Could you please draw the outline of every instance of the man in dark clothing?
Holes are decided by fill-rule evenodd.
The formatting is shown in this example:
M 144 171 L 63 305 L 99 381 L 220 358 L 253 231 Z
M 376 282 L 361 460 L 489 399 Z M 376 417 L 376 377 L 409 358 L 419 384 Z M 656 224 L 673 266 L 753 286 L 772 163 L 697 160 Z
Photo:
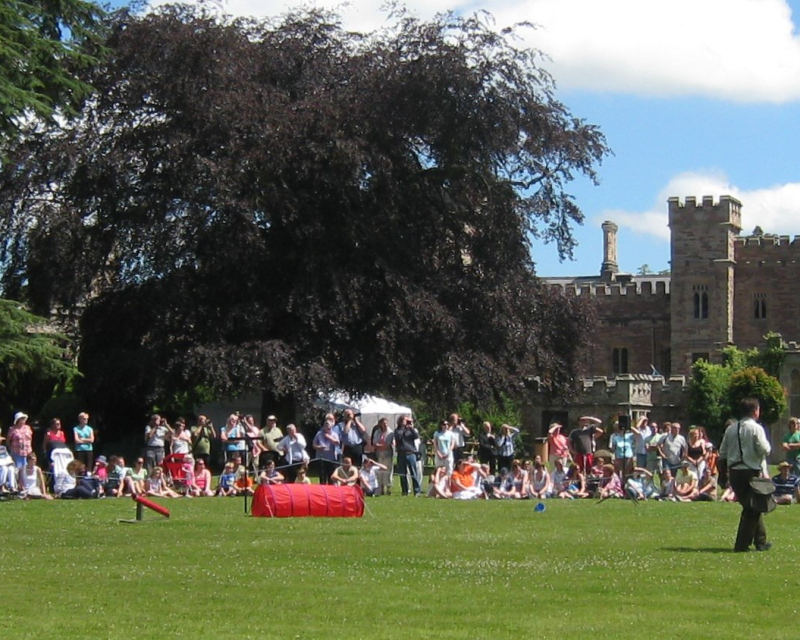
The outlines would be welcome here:
M 408 495 L 409 491 L 407 474 L 411 474 L 414 495 L 418 497 L 421 493 L 421 485 L 417 462 L 418 458 L 418 442 L 420 435 L 418 431 L 414 426 L 413 421 L 410 416 L 401 416 L 398 420 L 398 424 L 394 436 L 398 459 L 398 470 L 400 474 L 401 489 L 403 495 Z
M 746 552 L 754 542 L 757 551 L 767 551 L 773 546 L 768 542 L 762 513 L 751 508 L 750 503 L 752 491 L 750 482 L 753 478 L 765 475 L 765 461 L 771 450 L 771 446 L 767 439 L 763 428 L 757 421 L 760 416 L 760 405 L 756 398 L 746 398 L 741 401 L 740 408 L 741 419 L 727 427 L 719 450 L 720 459 L 725 460 L 731 486 L 742 508 L 734 549 L 737 552 Z

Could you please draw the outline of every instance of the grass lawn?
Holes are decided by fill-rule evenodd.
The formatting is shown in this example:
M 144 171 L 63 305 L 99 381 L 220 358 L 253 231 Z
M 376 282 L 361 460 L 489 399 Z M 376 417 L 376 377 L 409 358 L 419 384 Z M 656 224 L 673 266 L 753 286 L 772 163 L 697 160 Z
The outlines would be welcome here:
M 798 638 L 794 597 L 800 578 L 793 564 L 799 556 L 800 506 L 782 507 L 767 517 L 768 534 L 776 546 L 768 553 L 732 554 L 731 549 L 739 512 L 739 505 L 566 501 L 548 501 L 544 513 L 535 513 L 533 501 L 456 502 L 391 496 L 370 500 L 363 519 L 258 519 L 244 516 L 242 499 L 180 499 L 159 501 L 173 510 L 169 521 L 147 511 L 144 524 L 126 525 L 117 521 L 135 515 L 131 499 L 70 502 L 0 502 L 0 527 L 5 571 L 0 582 L 0 639 L 41 638 L 250 638 L 310 639 L 329 638 L 567 638 Z

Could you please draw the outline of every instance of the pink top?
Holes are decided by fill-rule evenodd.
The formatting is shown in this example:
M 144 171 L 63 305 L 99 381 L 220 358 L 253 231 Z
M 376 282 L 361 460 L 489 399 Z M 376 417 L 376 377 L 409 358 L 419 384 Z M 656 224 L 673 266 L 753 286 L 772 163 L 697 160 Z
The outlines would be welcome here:
M 560 431 L 556 433 L 548 435 L 549 451 L 549 456 L 566 457 L 569 455 L 568 440 Z
M 195 484 L 199 489 L 205 491 L 210 483 L 210 473 L 208 470 L 204 470 L 196 476 L 195 480 Z
M 26 424 L 19 426 L 13 426 L 9 428 L 7 439 L 8 448 L 11 453 L 20 456 L 28 456 L 32 451 L 32 441 L 33 433 L 31 427 Z

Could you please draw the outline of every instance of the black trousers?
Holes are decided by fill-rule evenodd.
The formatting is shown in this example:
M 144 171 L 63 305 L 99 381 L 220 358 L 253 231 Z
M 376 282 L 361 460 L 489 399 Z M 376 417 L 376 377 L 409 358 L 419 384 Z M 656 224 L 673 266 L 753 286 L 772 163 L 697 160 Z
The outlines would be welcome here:
M 749 505 L 751 493 L 750 480 L 758 476 L 760 472 L 747 469 L 741 470 L 732 468 L 729 472 L 731 486 L 742 508 L 734 550 L 739 551 L 747 550 L 754 542 L 757 546 L 768 542 L 762 513 L 750 509 Z

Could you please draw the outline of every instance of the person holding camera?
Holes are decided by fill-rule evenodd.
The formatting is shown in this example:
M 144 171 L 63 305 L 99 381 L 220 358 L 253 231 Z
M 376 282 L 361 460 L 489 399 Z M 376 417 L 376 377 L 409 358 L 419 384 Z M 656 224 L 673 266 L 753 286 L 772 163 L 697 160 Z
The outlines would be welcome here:
M 319 478 L 320 484 L 329 484 L 332 474 L 336 468 L 336 464 L 339 458 L 340 450 L 340 440 L 335 430 L 334 418 L 332 414 L 328 414 L 322 426 L 318 431 L 314 438 L 312 445 L 316 452 L 315 458 L 319 466 Z
M 359 414 L 355 414 L 350 408 L 343 412 L 341 422 L 337 426 L 341 440 L 342 450 L 342 455 L 349 457 L 354 464 L 361 465 L 364 457 L 364 442 L 366 435 L 366 429 L 359 419 Z
M 149 475 L 152 475 L 153 469 L 161 464 L 165 456 L 165 447 L 167 440 L 171 438 L 173 431 L 167 422 L 166 419 L 157 414 L 153 414 L 145 428 L 145 440 L 146 444 L 145 459 L 145 465 Z
M 192 451 L 195 459 L 204 461 L 207 467 L 209 466 L 211 453 L 212 440 L 216 439 L 217 435 L 214 427 L 211 421 L 204 415 L 198 415 L 198 424 L 191 429 Z
M 455 413 L 450 415 L 448 422 L 450 423 L 453 437 L 453 460 L 456 465 L 464 456 L 464 450 L 466 443 L 466 438 L 470 436 L 471 432 L 465 423 L 462 417 Z

